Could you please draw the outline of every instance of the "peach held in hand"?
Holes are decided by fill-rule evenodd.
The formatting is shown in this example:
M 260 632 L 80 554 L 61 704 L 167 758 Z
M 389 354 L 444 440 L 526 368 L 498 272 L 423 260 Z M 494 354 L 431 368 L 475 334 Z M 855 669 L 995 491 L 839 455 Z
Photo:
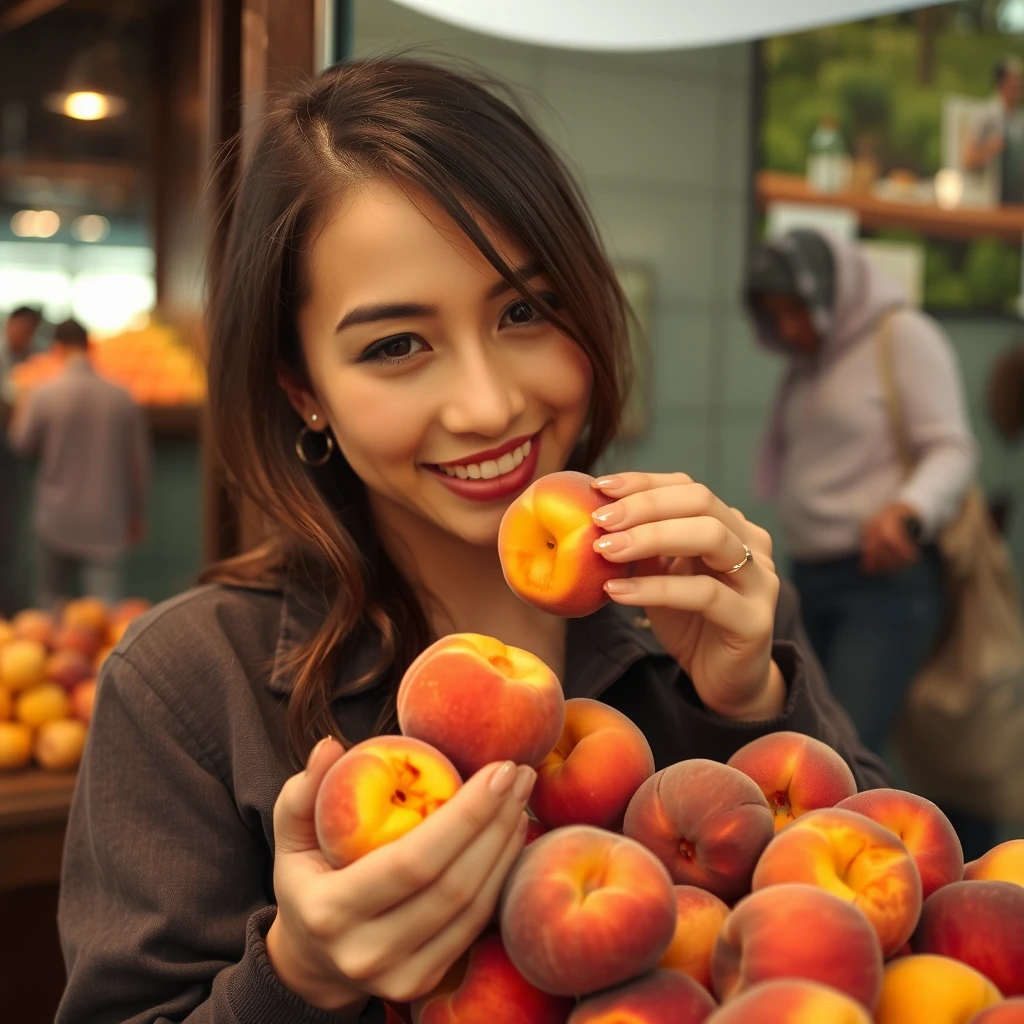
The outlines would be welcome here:
M 574 1004 L 573 999 L 544 993 L 525 980 L 512 963 L 503 946 L 500 935 L 492 933 L 478 939 L 448 972 L 436 990 L 412 1004 L 412 1019 L 415 1024 L 500 1024 L 507 1021 L 528 1024 L 565 1024 Z
M 973 968 L 943 956 L 913 955 L 896 959 L 886 966 L 881 997 L 876 1012 L 876 1024 L 961 1024 L 983 1009 L 1001 1002 L 1000 993 L 991 982 Z
M 802 884 L 784 884 L 765 888 L 741 900 L 726 920 L 715 945 L 711 966 L 715 994 L 724 1002 L 760 982 L 778 978 L 802 978 L 831 986 L 873 1010 L 882 986 L 883 958 L 880 943 L 869 921 L 857 908 L 820 888 Z
M 813 811 L 801 816 L 775 836 L 762 855 L 754 872 L 752 883 L 754 890 L 785 882 L 801 882 L 818 886 L 853 904 L 864 913 L 878 934 L 885 956 L 893 955 L 907 940 L 916 926 L 922 903 L 920 875 L 907 849 L 894 833 L 868 818 L 854 812 L 833 808 Z
M 727 763 L 747 775 L 756 782 L 766 797 L 775 817 L 775 830 L 779 830 L 797 817 L 811 810 L 830 807 L 857 792 L 856 782 L 850 768 L 841 756 L 825 743 L 803 734 L 789 731 L 780 731 L 763 736 L 750 742 L 734 753 Z
M 962 847 L 957 833 L 942 811 L 931 801 L 910 792 L 885 788 L 865 791 L 837 803 L 838 808 L 863 814 L 897 834 L 913 858 L 921 876 L 923 898 L 927 899 L 936 890 L 962 878 L 964 865 Z
M 730 904 L 749 891 L 754 866 L 774 833 L 773 817 L 767 802 L 757 785 L 741 771 L 707 759 L 688 759 L 672 765 L 655 774 L 640 787 L 627 807 L 623 832 L 643 844 L 663 861 L 676 883 L 700 886 Z
M 664 970 L 656 970 L 651 973 L 618 987 L 583 1000 L 569 1017 L 568 1024 L 702 1024 L 715 1010 L 716 1004 L 707 991 L 686 975 Z
M 651 749 L 642 731 L 623 713 L 599 701 L 587 698 L 572 698 L 564 703 L 565 722 L 557 742 L 537 770 L 537 777 L 530 801 L 530 809 L 549 829 L 574 824 L 585 824 L 617 831 L 621 828 L 627 806 L 640 785 L 653 774 L 655 765 Z
M 507 880 L 501 902 L 501 932 L 508 955 L 524 977 L 538 988 L 557 995 L 582 996 L 623 982 L 653 968 L 670 944 L 676 921 L 675 900 L 671 881 L 663 865 L 649 851 L 628 838 L 588 826 L 568 826 L 543 835 L 521 853 Z
M 1024 838 L 1005 842 L 993 848 L 981 857 L 967 864 L 963 876 L 965 880 L 984 880 L 1012 882 L 1024 887 Z
M 712 952 L 722 926 L 729 913 L 727 905 L 711 893 L 697 887 L 688 885 L 676 885 L 675 889 L 677 912 L 677 922 L 672 942 L 660 961 L 658 966 L 688 975 L 708 990 L 712 992 L 711 967 Z
M 498 537 L 498 550 L 504 575 L 509 587 L 521 598 L 555 615 L 566 617 L 584 617 L 596 611 L 609 600 L 602 586 L 607 580 L 628 576 L 632 570 L 631 565 L 611 563 L 593 549 L 593 544 L 603 534 L 590 515 L 608 500 L 592 487 L 593 477 L 577 472 L 563 471 L 544 476 L 534 482 L 508 507 L 501 520 Z
M 444 753 L 465 779 L 487 764 L 507 760 L 533 767 L 539 765 L 557 741 L 564 721 L 564 698 L 558 678 L 543 661 L 531 653 L 480 634 L 462 633 L 443 637 L 424 650 L 406 670 L 397 694 L 397 716 L 404 735 L 424 741 Z
M 830 987 L 802 979 L 779 979 L 758 984 L 725 1005 L 709 1018 L 707 1024 L 872 1024 L 872 1018 L 863 1005 Z
M 1024 888 L 1013 883 L 977 880 L 953 883 L 937 891 L 925 901 L 918 926 L 910 942 L 915 953 L 931 953 L 950 957 L 969 965 L 991 980 L 1004 996 L 1024 996 Z
M 315 824 L 319 845 L 326 859 L 335 867 L 344 867 L 369 852 L 401 837 L 446 803 L 460 787 L 461 780 L 453 765 L 438 751 L 422 741 L 404 736 L 382 735 L 352 746 L 326 773 L 318 791 L 315 806 Z

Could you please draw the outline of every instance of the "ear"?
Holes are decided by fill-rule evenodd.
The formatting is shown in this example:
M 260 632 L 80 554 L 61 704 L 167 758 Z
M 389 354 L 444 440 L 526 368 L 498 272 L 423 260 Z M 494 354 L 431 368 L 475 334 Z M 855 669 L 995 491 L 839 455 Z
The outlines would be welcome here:
M 299 382 L 294 375 L 281 369 L 278 373 L 278 383 L 284 392 L 290 404 L 307 427 L 315 431 L 321 431 L 326 429 L 328 425 L 324 409 L 307 384 Z

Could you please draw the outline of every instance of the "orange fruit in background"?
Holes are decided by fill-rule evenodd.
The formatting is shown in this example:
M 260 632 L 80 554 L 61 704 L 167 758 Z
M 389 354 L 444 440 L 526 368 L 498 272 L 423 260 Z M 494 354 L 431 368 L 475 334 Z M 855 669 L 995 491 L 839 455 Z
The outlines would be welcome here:
M 16 769 L 25 767 L 31 761 L 33 746 L 33 730 L 28 726 L 19 722 L 0 722 L 0 769 Z
M 83 722 L 73 719 L 62 719 L 46 722 L 36 733 L 34 749 L 35 759 L 41 767 L 50 770 L 70 770 L 76 768 L 80 762 L 86 739 L 87 729 Z
M 68 717 L 71 712 L 71 706 L 68 694 L 64 687 L 56 683 L 44 683 L 22 693 L 17 699 L 15 705 L 15 715 L 17 720 L 33 728 L 37 728 L 47 722 Z
M 12 718 L 14 705 L 12 694 L 7 688 L 0 686 L 0 722 L 8 721 Z
M 45 647 L 36 640 L 15 640 L 4 645 L 0 650 L 0 684 L 13 691 L 25 690 L 42 683 L 44 679 L 47 652 Z

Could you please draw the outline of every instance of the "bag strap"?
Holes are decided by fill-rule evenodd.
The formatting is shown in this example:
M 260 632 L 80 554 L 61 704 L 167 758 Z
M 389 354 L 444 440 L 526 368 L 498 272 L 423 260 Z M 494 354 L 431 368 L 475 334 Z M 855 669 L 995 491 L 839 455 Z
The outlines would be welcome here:
M 876 335 L 876 348 L 883 393 L 898 454 L 906 478 L 912 474 L 914 467 L 901 401 L 896 383 L 892 346 L 892 322 L 898 310 L 887 313 Z

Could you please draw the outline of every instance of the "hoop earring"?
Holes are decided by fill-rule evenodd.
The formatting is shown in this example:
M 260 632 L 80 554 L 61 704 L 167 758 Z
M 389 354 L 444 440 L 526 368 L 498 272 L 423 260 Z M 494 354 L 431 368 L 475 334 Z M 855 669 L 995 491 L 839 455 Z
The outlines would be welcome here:
M 326 432 L 313 431 L 310 427 L 303 425 L 298 434 L 295 444 L 296 453 L 303 464 L 313 467 L 319 467 L 325 465 L 331 458 L 335 445 L 334 441 L 330 434 Z M 305 442 L 308 436 L 319 432 L 325 441 L 325 450 L 319 458 L 310 458 L 305 451 Z

